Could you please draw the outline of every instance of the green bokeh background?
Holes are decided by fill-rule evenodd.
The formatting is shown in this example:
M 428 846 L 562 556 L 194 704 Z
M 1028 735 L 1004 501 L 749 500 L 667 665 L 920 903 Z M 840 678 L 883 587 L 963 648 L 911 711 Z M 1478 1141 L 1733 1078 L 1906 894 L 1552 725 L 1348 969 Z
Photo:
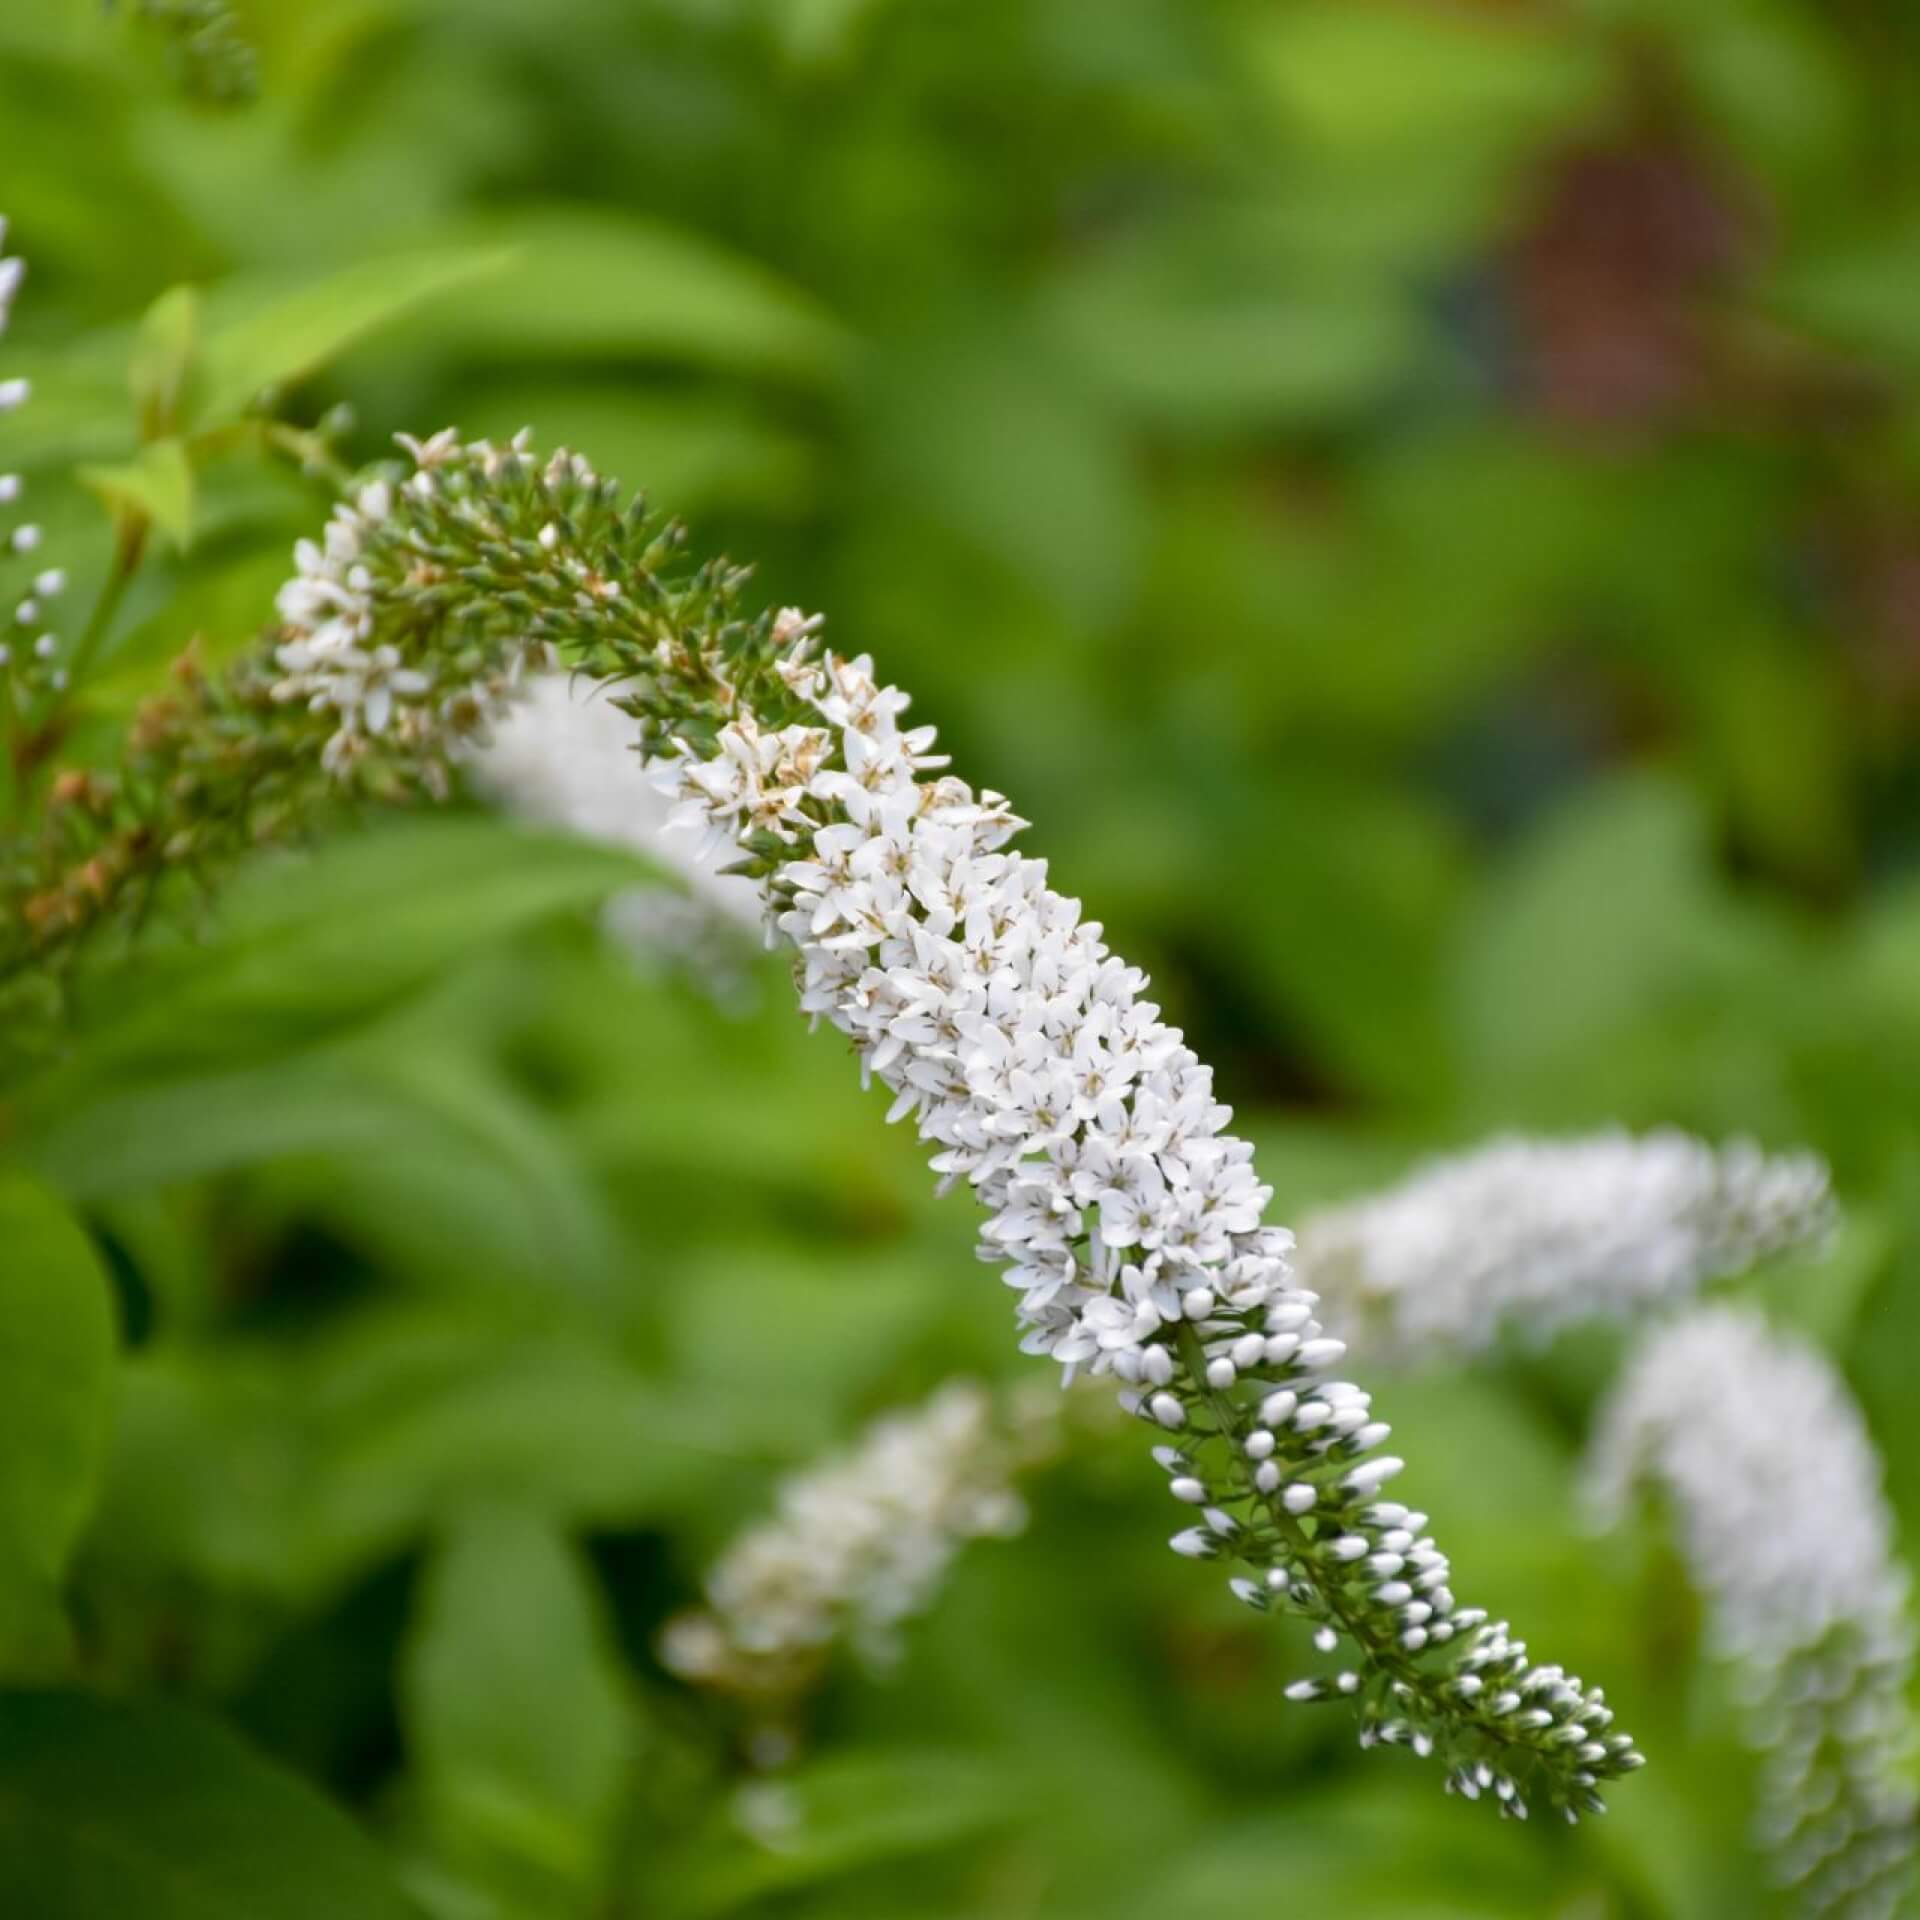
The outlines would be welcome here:
M 1892 0 L 1326 0 L 257 0 L 258 100 L 221 109 L 184 93 L 157 37 L 79 0 L 0 6 L 0 200 L 33 273 L 3 353 L 40 391 L 0 432 L 84 598 L 105 569 L 106 526 L 71 470 L 133 451 L 123 368 L 141 311 L 180 281 L 231 318 L 348 270 L 428 289 L 284 397 L 296 420 L 350 402 L 356 460 L 402 429 L 538 430 L 651 493 L 907 686 L 970 778 L 1012 793 L 1044 849 L 1215 1066 L 1288 1216 L 1495 1129 L 1669 1123 L 1826 1152 L 1849 1220 L 1829 1258 L 1774 1270 L 1749 1288 L 1837 1355 L 1864 1401 L 1909 1529 L 1920 1492 L 1920 15 Z M 776 965 L 723 1005 L 606 947 L 589 908 L 634 866 L 464 817 L 407 823 L 243 876 L 202 951 L 95 994 L 72 1062 L 14 1103 L 11 1150 L 80 1209 L 113 1270 L 126 1330 L 110 1466 L 75 1576 L 73 1659 L 89 1684 L 207 1707 L 352 1810 L 445 1920 L 718 1914 L 1194 1920 L 1282 1911 L 1382 1920 L 1746 1920 L 1770 1910 L 1742 1842 L 1750 1782 L 1683 1583 L 1655 1537 L 1597 1544 L 1580 1531 L 1573 1470 L 1614 1336 L 1394 1385 L 1388 1406 L 1466 1595 L 1511 1613 L 1537 1653 L 1602 1680 L 1655 1763 L 1579 1833 L 1502 1828 L 1404 1756 L 1361 1757 L 1339 1715 L 1281 1707 L 1305 1649 L 1161 1549 L 1166 1502 L 1131 1429 L 1087 1415 L 1019 1542 L 972 1549 L 891 1679 L 838 1674 L 810 1726 L 796 1838 L 753 1839 L 724 1726 L 658 1671 L 651 1636 L 781 1471 L 954 1371 L 1018 1380 L 1007 1302 L 833 1043 L 794 1021 Z M 131 595 L 92 708 L 95 747 L 181 644 L 244 645 L 328 496 L 290 470 L 236 458 L 202 474 L 190 545 L 160 550 Z

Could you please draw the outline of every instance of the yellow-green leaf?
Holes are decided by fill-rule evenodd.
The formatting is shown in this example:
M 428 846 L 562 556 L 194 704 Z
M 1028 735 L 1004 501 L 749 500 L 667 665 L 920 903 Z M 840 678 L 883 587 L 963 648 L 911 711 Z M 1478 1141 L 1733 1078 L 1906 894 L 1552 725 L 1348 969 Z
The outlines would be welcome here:
M 133 461 L 117 465 L 87 465 L 77 469 L 80 480 L 116 511 L 151 523 L 185 549 L 193 532 L 195 486 L 191 457 L 179 439 L 160 439 L 143 446 Z
M 58 1197 L 20 1173 L 0 1173 L 0 1673 L 35 1673 L 57 1664 L 66 1640 L 58 1598 L 71 1550 L 95 1500 L 106 1451 L 114 1338 L 107 1279 L 89 1241 Z

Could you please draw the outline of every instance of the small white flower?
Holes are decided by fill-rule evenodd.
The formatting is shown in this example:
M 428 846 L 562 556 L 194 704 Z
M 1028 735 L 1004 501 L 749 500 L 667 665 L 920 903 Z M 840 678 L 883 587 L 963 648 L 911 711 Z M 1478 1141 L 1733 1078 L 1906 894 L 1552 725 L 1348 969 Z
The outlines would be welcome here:
M 886 1665 L 897 1656 L 899 1627 L 926 1604 L 959 1547 L 973 1538 L 1009 1536 L 1024 1524 L 1024 1508 L 1012 1489 L 1011 1474 L 1032 1438 L 1015 1442 L 985 1391 L 970 1383 L 954 1381 L 916 1409 L 875 1421 L 854 1449 L 792 1478 L 780 1488 L 775 1516 L 742 1535 L 715 1565 L 707 1581 L 707 1610 L 672 1621 L 661 1641 L 666 1663 L 689 1680 L 750 1693 L 778 1694 L 804 1685 L 834 1642 L 846 1639 L 869 1664 Z

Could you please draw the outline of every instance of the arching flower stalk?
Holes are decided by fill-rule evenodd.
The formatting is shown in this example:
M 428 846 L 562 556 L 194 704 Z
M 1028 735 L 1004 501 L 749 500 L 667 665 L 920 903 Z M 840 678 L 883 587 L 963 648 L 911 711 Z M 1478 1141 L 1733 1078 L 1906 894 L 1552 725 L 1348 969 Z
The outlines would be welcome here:
M 1670 1128 L 1636 1137 L 1618 1129 L 1568 1141 L 1506 1137 L 1429 1163 L 1391 1189 L 1312 1215 L 1302 1224 L 1294 1264 L 1299 1280 L 1318 1291 L 1334 1318 L 1373 1356 L 1406 1363 L 1485 1350 L 1505 1331 L 1540 1341 L 1579 1321 L 1632 1318 L 1685 1300 L 1710 1280 L 1735 1274 L 1788 1248 L 1819 1242 L 1835 1222 L 1827 1168 L 1811 1153 L 1769 1155 L 1745 1139 L 1719 1147 Z
M 903 725 L 907 696 L 819 646 L 817 618 L 740 613 L 741 571 L 679 565 L 679 538 L 568 453 L 545 461 L 445 434 L 411 445 L 417 472 L 400 488 L 361 499 L 341 540 L 301 550 L 301 576 L 282 599 L 281 693 L 332 715 L 327 766 L 351 787 L 385 733 L 414 725 L 443 691 L 504 683 L 532 649 L 610 684 L 687 822 L 761 886 L 771 934 L 794 950 L 803 1009 L 839 1027 L 930 1145 L 944 1183 L 966 1182 L 989 1213 L 980 1248 L 1016 1291 L 1027 1350 L 1119 1380 L 1128 1407 L 1158 1429 L 1172 1496 L 1195 1513 L 1176 1550 L 1237 1567 L 1232 1588 L 1249 1606 L 1302 1614 L 1354 1664 L 1289 1689 L 1294 1698 L 1350 1698 L 1366 1742 L 1403 1744 L 1443 1762 L 1449 1787 L 1518 1815 L 1536 1795 L 1576 1816 L 1600 1808 L 1599 1785 L 1641 1764 L 1600 1695 L 1553 1666 L 1535 1667 L 1505 1626 L 1455 1602 L 1448 1563 L 1416 1515 L 1381 1492 L 1401 1470 L 1363 1388 L 1337 1375 L 1344 1352 L 1289 1275 L 1290 1234 L 1263 1221 L 1268 1198 L 1203 1066 L 1073 901 L 1048 886 L 1046 864 L 1009 850 L 1021 823 L 1004 799 L 942 772 L 931 730 Z
M 1843 1920 L 1884 1920 L 1899 1910 L 1912 1878 L 1916 1823 L 1909 1685 L 1914 1651 L 1907 1576 L 1894 1558 L 1892 1519 L 1881 1491 L 1881 1463 L 1844 1381 L 1818 1351 L 1769 1327 L 1752 1309 L 1704 1307 L 1650 1334 L 1625 1373 L 1597 1429 L 1589 1470 L 1591 1496 L 1603 1521 L 1617 1522 L 1640 1486 L 1655 1488 L 1671 1505 L 1689 1571 L 1705 1602 L 1710 1643 L 1729 1665 L 1762 1770 L 1758 1839 L 1804 1914 Z
M 685 883 L 685 890 L 641 886 L 609 900 L 602 917 L 607 935 L 645 967 L 672 966 L 727 996 L 745 983 L 744 948 L 758 945 L 763 911 L 754 884 L 695 858 L 685 836 L 666 830 L 670 804 L 642 765 L 631 720 L 601 689 L 571 675 L 552 673 L 532 676 L 467 761 L 473 780 L 490 799 L 514 815 L 653 856 Z
M 660 1638 L 663 1662 L 690 1683 L 743 1699 L 761 1723 L 762 1740 L 818 1681 L 836 1646 L 844 1643 L 870 1668 L 885 1669 L 898 1661 L 903 1624 L 926 1608 L 960 1548 L 974 1539 L 1011 1537 L 1025 1524 L 1026 1510 L 1013 1484 L 1018 1473 L 1050 1451 L 1052 1421 L 1018 1400 L 1003 1407 L 972 1381 L 952 1381 L 922 1405 L 878 1418 L 849 1450 L 812 1466 L 781 1484 L 774 1515 L 740 1535 L 716 1562 L 705 1583 L 707 1605 L 672 1619 Z

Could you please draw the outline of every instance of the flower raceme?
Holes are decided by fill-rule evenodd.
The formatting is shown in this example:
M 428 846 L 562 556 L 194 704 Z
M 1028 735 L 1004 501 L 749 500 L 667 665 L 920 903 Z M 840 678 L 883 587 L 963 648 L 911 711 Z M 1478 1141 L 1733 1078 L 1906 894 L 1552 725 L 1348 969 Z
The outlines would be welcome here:
M 770 936 L 793 950 L 802 1009 L 840 1029 L 928 1145 L 943 1184 L 967 1184 L 987 1213 L 979 1250 L 1013 1289 L 1027 1351 L 1119 1381 L 1126 1405 L 1160 1432 L 1157 1458 L 1194 1523 L 1174 1536 L 1179 1553 L 1233 1565 L 1232 1590 L 1252 1608 L 1304 1615 L 1324 1652 L 1348 1646 L 1352 1665 L 1288 1689 L 1293 1698 L 1350 1697 L 1366 1743 L 1402 1744 L 1443 1761 L 1449 1788 L 1521 1815 L 1536 1796 L 1574 1816 L 1600 1807 L 1598 1787 L 1642 1763 L 1597 1690 L 1530 1658 L 1505 1625 L 1455 1601 L 1448 1563 L 1418 1514 L 1383 1494 L 1404 1463 L 1380 1450 L 1389 1433 L 1289 1271 L 1290 1234 L 1264 1219 L 1269 1198 L 1203 1064 L 1145 994 L 1147 982 L 1013 842 L 1022 824 L 1005 799 L 948 773 L 931 729 L 906 723 L 907 695 L 878 681 L 869 663 L 822 650 L 817 617 L 740 613 L 741 571 L 680 562 L 680 540 L 569 453 L 548 460 L 444 435 L 410 445 L 417 471 L 402 484 L 361 493 L 339 537 L 300 550 L 300 577 L 281 599 L 283 690 L 334 719 L 327 762 L 348 783 L 383 733 L 487 720 L 475 687 L 504 688 L 527 657 L 555 658 L 612 688 L 683 823 L 760 884 Z M 375 702 L 373 668 L 393 699 Z
M 810 1685 L 835 1643 L 845 1639 L 868 1665 L 887 1666 L 897 1657 L 900 1625 L 925 1606 L 959 1548 L 972 1539 L 1012 1536 L 1025 1524 L 1025 1507 L 1011 1485 L 1015 1469 L 1046 1446 L 1034 1420 L 1008 1419 L 983 1389 L 968 1381 L 949 1381 L 923 1405 L 876 1419 L 851 1451 L 816 1464 L 781 1485 L 774 1516 L 743 1533 L 718 1560 L 706 1582 L 707 1607 L 671 1620 L 661 1639 L 665 1664 L 688 1680 L 767 1704 L 789 1700 Z
M 1709 1639 L 1735 1674 L 1761 1765 L 1760 1840 L 1804 1914 L 1830 1920 L 1886 1920 L 1899 1909 L 1911 1882 L 1918 1809 L 1908 1771 L 1914 1730 L 1907 1702 L 1914 1652 L 1907 1577 L 1897 1563 L 1878 1456 L 1844 1381 L 1817 1350 L 1773 1330 L 1751 1308 L 1703 1307 L 1648 1334 L 1603 1411 L 1590 1459 L 1590 1493 L 1602 1520 L 1617 1521 L 1638 1486 L 1655 1487 L 1671 1502 L 1688 1568 L 1705 1601 Z
M 1412 1361 L 1482 1349 L 1504 1331 L 1540 1340 L 1580 1320 L 1626 1319 L 1683 1301 L 1705 1283 L 1826 1235 L 1835 1219 L 1826 1167 L 1810 1153 L 1768 1155 L 1746 1140 L 1718 1147 L 1669 1128 L 1638 1137 L 1616 1130 L 1566 1141 L 1506 1137 L 1426 1164 L 1398 1186 L 1310 1216 L 1301 1227 L 1294 1267 L 1374 1355 Z

